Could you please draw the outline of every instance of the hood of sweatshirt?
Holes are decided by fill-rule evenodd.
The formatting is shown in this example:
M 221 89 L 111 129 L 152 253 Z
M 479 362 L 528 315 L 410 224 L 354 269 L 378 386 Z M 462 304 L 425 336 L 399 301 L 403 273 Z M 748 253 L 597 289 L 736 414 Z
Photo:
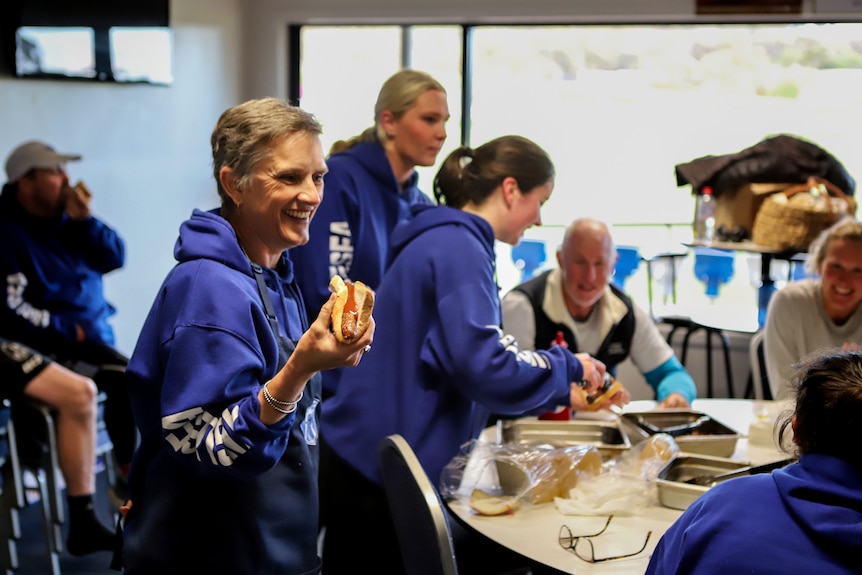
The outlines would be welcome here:
M 215 261 L 248 275 L 252 275 L 249 260 L 241 248 L 234 229 L 230 223 L 220 215 L 220 209 L 216 208 L 210 211 L 194 210 L 190 218 L 181 224 L 179 236 L 174 248 L 175 259 L 181 263 L 202 259 Z M 293 278 L 293 268 L 285 251 L 277 267 L 278 274 L 282 282 L 290 282 Z
M 415 205 L 411 208 L 414 218 L 397 225 L 391 237 L 393 259 L 408 245 L 415 239 L 422 235 L 430 229 L 445 226 L 455 226 L 462 227 L 467 230 L 478 239 L 491 260 L 495 260 L 494 242 L 495 238 L 491 225 L 484 219 L 476 215 L 457 209 L 446 206 L 434 205 Z
M 806 454 L 801 457 L 799 463 L 773 472 L 773 477 L 782 500 L 796 521 L 818 545 L 836 555 L 844 557 L 859 557 L 862 553 L 862 492 L 859 488 L 862 483 L 862 471 L 845 461 L 831 456 L 819 454 Z
M 361 142 L 344 151 L 332 155 L 326 160 L 330 167 L 344 159 L 349 158 L 363 166 L 367 171 L 378 183 L 381 189 L 399 190 L 399 186 L 391 165 L 382 146 L 375 142 Z M 418 180 L 418 173 L 414 170 L 403 187 L 404 190 L 412 190 L 417 188 Z

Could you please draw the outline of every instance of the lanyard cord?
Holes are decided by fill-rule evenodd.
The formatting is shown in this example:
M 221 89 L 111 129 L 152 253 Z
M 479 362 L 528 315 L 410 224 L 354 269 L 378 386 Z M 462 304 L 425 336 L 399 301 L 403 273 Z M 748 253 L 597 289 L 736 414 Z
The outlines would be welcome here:
M 279 338 L 278 322 L 272 302 L 266 285 L 262 275 L 262 268 L 258 263 L 250 262 L 264 308 L 265 314 L 275 337 Z

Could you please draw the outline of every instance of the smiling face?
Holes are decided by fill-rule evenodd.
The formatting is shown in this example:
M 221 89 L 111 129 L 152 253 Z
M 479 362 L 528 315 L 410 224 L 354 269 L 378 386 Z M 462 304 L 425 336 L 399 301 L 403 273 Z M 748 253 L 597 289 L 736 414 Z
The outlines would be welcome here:
M 514 188 L 510 196 L 510 214 L 505 224 L 497 233 L 497 239 L 511 245 L 518 245 L 525 231 L 531 227 L 542 225 L 540 209 L 549 198 L 553 190 L 554 182 L 550 181 L 527 192 L 522 193 L 513 178 L 507 178 L 504 189 L 510 179 Z
M 616 261 L 615 249 L 607 227 L 600 222 L 589 220 L 578 221 L 568 230 L 562 247 L 557 256 L 562 276 L 562 285 L 564 300 L 571 314 L 579 321 L 587 318 L 592 308 L 602 296 L 612 274 Z
M 833 239 L 828 245 L 825 256 L 819 270 L 819 274 L 821 278 L 821 292 L 823 304 L 827 314 L 836 324 L 843 324 L 855 311 L 862 300 L 862 243 L 846 239 Z
M 242 190 L 230 185 L 228 192 L 237 206 L 231 221 L 243 246 L 253 261 L 272 268 L 285 250 L 308 242 L 310 222 L 323 197 L 323 177 L 327 170 L 322 145 L 319 137 L 308 133 L 297 133 L 270 143 L 269 155 L 255 165 L 247 188 Z
M 445 92 L 434 89 L 430 89 L 421 94 L 410 108 L 399 118 L 395 118 L 390 111 L 384 111 L 381 117 L 381 123 L 388 138 L 384 146 L 395 173 L 399 178 L 410 173 L 415 166 L 432 166 L 436 161 L 437 156 L 447 137 L 445 125 L 450 116 Z

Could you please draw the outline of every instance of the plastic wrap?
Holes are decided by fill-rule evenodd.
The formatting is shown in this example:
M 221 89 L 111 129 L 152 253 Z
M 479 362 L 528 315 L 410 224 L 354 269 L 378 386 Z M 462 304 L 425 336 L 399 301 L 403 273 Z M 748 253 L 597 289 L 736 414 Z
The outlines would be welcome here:
M 540 504 L 554 501 L 560 513 L 592 515 L 615 513 L 621 514 L 632 513 L 657 501 L 655 479 L 664 465 L 680 451 L 675 441 L 669 434 L 658 434 L 604 463 L 598 448 L 588 445 L 560 447 L 538 444 L 494 444 L 476 440 L 465 445 L 442 471 L 439 488 L 442 497 L 448 499 L 456 498 L 465 502 L 478 513 L 488 515 L 512 513 L 522 504 Z
M 441 474 L 440 491 L 443 498 L 462 498 L 479 513 L 491 515 L 512 512 L 523 502 L 534 504 L 549 502 L 566 493 L 585 478 L 599 473 L 602 465 L 601 455 L 595 447 L 587 445 L 581 446 L 555 447 L 546 445 L 492 444 L 476 441 L 465 445 L 457 456 L 450 461 Z

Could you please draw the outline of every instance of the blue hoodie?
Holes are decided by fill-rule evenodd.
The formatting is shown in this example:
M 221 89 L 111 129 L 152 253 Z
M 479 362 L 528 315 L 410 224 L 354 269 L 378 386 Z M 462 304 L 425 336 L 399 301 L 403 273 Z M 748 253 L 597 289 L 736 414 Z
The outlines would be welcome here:
M 48 354 L 58 353 L 67 342 L 77 342 L 79 325 L 90 340 L 109 345 L 115 343 L 114 332 L 108 320 L 116 311 L 104 298 L 102 275 L 123 267 L 125 257 L 124 242 L 114 230 L 94 217 L 74 221 L 65 215 L 54 218 L 37 217 L 26 211 L 17 199 L 17 187 L 6 184 L 0 199 L 0 276 L 4 279 L 4 305 L 0 307 L 0 334 Z
M 417 188 L 418 175 L 414 173 L 402 190 L 382 146 L 377 143 L 364 142 L 327 158 L 328 171 L 324 179 L 324 198 L 311 223 L 309 243 L 291 250 L 291 258 L 295 265 L 297 281 L 306 303 L 308 316 L 314 319 L 329 296 L 328 285 L 331 275 L 338 274 L 346 279 L 361 281 L 373 289 L 378 287 L 388 261 L 390 246 L 390 236 L 397 223 L 410 218 L 410 207 L 415 204 L 432 204 L 431 199 Z M 324 389 L 334 393 L 342 370 L 330 370 L 322 374 Z
M 174 253 L 179 264 L 168 274 L 146 320 L 127 370 L 130 398 L 142 437 L 131 468 L 130 488 L 133 505 L 126 522 L 124 551 L 127 569 L 215 573 L 305 573 L 320 565 L 316 550 L 318 523 L 316 446 L 296 445 L 292 429 L 298 426 L 312 397 L 306 397 L 298 410 L 271 427 L 260 422 L 258 396 L 262 384 L 274 376 L 278 368 L 278 344 L 267 321 L 254 276 L 231 225 L 215 211 L 196 211 L 182 225 Z M 292 266 L 286 252 L 276 269 L 262 269 L 283 335 L 297 341 L 307 327 L 302 301 L 293 280 Z M 308 448 L 312 465 L 301 464 L 284 453 Z M 319 395 L 308 386 L 305 396 Z
M 506 414 L 544 411 L 569 402 L 570 382 L 582 379 L 582 366 L 575 356 L 561 347 L 539 352 L 520 351 L 515 340 L 500 331 L 501 313 L 495 274 L 494 232 L 488 222 L 478 216 L 448 207 L 415 206 L 413 219 L 398 226 L 392 237 L 394 259 L 376 294 L 374 314 L 376 326 L 373 348 L 357 366 L 345 374 L 336 394 L 324 402 L 321 433 L 337 454 L 370 479 L 380 485 L 377 451 L 381 438 L 399 432 L 410 443 L 432 481 L 436 482 L 442 469 L 466 441 L 477 437 L 491 412 Z
M 846 575 L 862 573 L 862 470 L 829 455 L 809 454 L 801 456 L 799 462 L 772 473 L 739 478 L 718 484 L 695 501 L 664 535 L 653 553 L 646 574 L 651 575 L 702 575 L 794 573 L 808 573 L 820 575 Z

